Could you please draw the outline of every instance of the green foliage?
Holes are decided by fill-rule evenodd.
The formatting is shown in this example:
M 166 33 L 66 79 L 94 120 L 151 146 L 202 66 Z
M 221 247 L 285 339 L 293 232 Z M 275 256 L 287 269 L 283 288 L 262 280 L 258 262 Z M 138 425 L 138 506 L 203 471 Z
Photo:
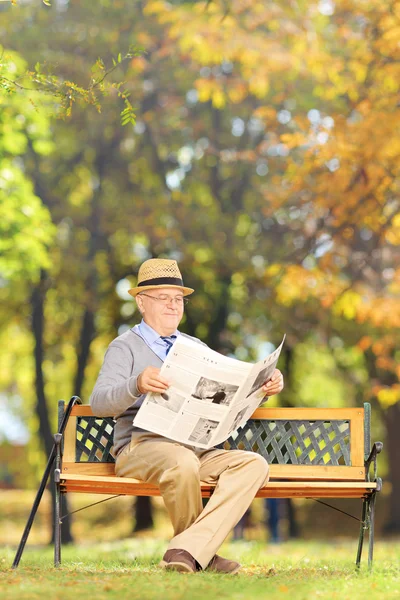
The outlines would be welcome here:
M 121 113 L 121 125 L 134 124 L 136 119 L 134 109 L 129 100 L 130 94 L 125 90 L 123 81 L 110 81 L 112 73 L 125 62 L 141 54 L 141 50 L 133 45 L 123 56 L 119 51 L 117 59 L 112 58 L 112 67 L 106 68 L 103 62 L 99 57 L 92 67 L 88 69 L 88 75 L 90 82 L 86 87 L 54 73 L 54 66 L 50 64 L 37 62 L 32 70 L 26 70 L 16 73 L 14 58 L 0 46 L 1 55 L 0 60 L 0 95 L 19 94 L 29 92 L 31 97 L 31 102 L 38 108 L 45 109 L 48 114 L 50 108 L 49 99 L 52 100 L 54 116 L 64 119 L 71 117 L 73 105 L 84 106 L 93 106 L 99 114 L 102 108 L 102 97 L 113 95 L 113 91 L 117 90 L 117 97 L 122 99 L 125 107 Z M 48 7 L 51 3 L 44 2 Z
M 40 269 L 49 267 L 48 249 L 54 238 L 55 232 L 48 209 L 44 207 L 40 199 L 35 193 L 33 183 L 27 175 L 23 163 L 23 157 L 30 147 L 40 156 L 48 155 L 55 147 L 51 138 L 50 123 L 44 112 L 39 113 L 28 99 L 9 90 L 7 95 L 0 95 L 0 270 L 5 281 L 23 277 L 33 280 L 37 278 Z M 18 72 L 24 68 L 24 61 L 15 53 L 10 52 L 5 63 L 1 65 L 2 72 L 18 78 Z
M 50 266 L 48 248 L 53 240 L 55 230 L 51 223 L 50 214 L 33 191 L 32 183 L 24 177 L 23 173 L 9 161 L 3 160 L 0 164 L 0 269 L 5 280 L 26 277 L 33 281 L 37 279 L 40 268 L 46 268 Z
M 349 404 L 349 398 L 357 398 L 357 383 L 365 385 L 367 381 L 367 374 L 362 353 L 354 348 L 328 348 L 323 344 L 303 343 L 296 344 L 292 378 L 292 391 L 297 397 L 299 405 L 306 406 L 321 406 L 323 399 L 323 405 L 328 408 L 343 407 Z M 353 377 L 348 377 L 350 372 Z

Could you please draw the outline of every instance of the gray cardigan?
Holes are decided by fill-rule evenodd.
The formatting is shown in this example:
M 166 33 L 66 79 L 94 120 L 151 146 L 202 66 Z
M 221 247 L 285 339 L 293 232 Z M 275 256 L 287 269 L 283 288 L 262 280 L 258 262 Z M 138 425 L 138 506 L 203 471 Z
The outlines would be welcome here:
M 114 430 L 114 445 L 113 452 L 115 456 L 121 451 L 124 446 L 130 442 L 133 431 L 141 432 L 145 430 L 133 426 L 132 422 L 146 395 L 141 395 L 137 388 L 137 377 L 146 367 L 151 366 L 161 368 L 163 361 L 153 352 L 142 338 L 130 329 L 111 342 L 106 352 L 103 364 L 90 398 L 90 404 L 95 415 L 104 417 L 111 416 L 117 420 Z M 184 334 L 180 334 L 201 344 L 206 345 L 198 339 Z

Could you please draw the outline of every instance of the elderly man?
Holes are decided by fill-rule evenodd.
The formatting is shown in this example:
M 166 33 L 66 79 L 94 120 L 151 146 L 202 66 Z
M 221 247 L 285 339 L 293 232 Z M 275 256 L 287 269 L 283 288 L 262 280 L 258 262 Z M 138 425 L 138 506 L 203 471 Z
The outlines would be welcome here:
M 114 435 L 115 470 L 118 476 L 132 477 L 158 485 L 173 525 L 174 535 L 160 564 L 166 569 L 184 572 L 194 572 L 205 569 L 221 573 L 236 574 L 240 568 L 240 563 L 217 556 L 216 552 L 228 534 L 245 512 L 260 487 L 267 485 L 269 469 L 267 463 L 259 454 L 237 450 L 228 451 L 214 448 L 205 450 L 182 444 L 133 426 L 132 422 L 147 392 L 165 393 L 171 383 L 160 374 L 160 368 L 175 340 L 183 334 L 177 328 L 182 318 L 186 297 L 195 290 L 185 287 L 176 261 L 164 259 L 151 259 L 144 262 L 139 269 L 137 286 L 128 291 L 136 300 L 142 319 L 140 323 L 111 342 L 90 400 L 94 413 L 100 416 L 114 416 L 116 420 Z M 263 391 L 269 396 L 280 392 L 283 387 L 283 377 L 277 369 L 270 380 L 264 384 Z M 202 503 L 200 482 L 217 485 L 205 509 Z M 190 338 L 201 344 L 201 340 Z

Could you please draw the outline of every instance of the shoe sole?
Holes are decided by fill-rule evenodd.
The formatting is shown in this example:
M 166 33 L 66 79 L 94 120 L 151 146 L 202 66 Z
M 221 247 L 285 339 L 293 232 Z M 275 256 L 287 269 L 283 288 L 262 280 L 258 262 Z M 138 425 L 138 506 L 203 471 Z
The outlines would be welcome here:
M 223 575 L 235 575 L 239 572 L 242 567 L 242 565 L 241 564 L 237 564 L 237 566 L 233 569 L 230 571 L 224 571 L 211 568 L 207 569 L 208 572 Z
M 169 571 L 175 571 L 185 573 L 193 573 L 195 572 L 187 563 L 175 561 L 173 562 L 167 562 L 163 560 L 159 563 L 159 566 Z
M 209 574 L 210 573 L 214 573 L 217 575 L 236 575 L 239 573 L 240 569 L 240 567 L 237 568 L 232 571 L 218 571 L 210 569 L 208 569 Z

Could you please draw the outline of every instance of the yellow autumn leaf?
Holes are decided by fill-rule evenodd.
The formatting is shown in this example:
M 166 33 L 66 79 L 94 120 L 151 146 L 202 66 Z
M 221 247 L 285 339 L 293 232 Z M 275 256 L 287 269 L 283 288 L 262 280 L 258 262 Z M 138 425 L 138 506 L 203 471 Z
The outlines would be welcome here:
M 400 26 L 398 26 L 390 29 L 386 31 L 383 35 L 383 39 L 388 40 L 395 40 L 397 41 L 397 43 L 400 38 Z
M 226 103 L 226 98 L 224 93 L 221 88 L 216 88 L 212 94 L 212 103 L 214 107 L 220 109 L 224 107 Z
M 235 87 L 231 88 L 229 88 L 227 92 L 228 96 L 232 103 L 237 104 L 243 101 L 247 94 L 246 89 L 244 85 L 236 85 Z
M 392 406 L 397 403 L 400 399 L 400 386 L 392 386 L 390 389 L 389 387 L 381 388 L 377 393 L 377 397 L 381 405 L 385 408 Z
M 268 266 L 265 272 L 267 276 L 273 277 L 280 273 L 282 269 L 282 266 L 279 264 L 273 264 L 269 266 Z
M 333 310 L 334 314 L 339 315 L 343 315 L 345 318 L 350 320 L 355 318 L 358 308 L 362 302 L 360 294 L 352 290 L 348 290 L 341 295 L 336 301 L 334 305 Z
M 264 106 L 257 108 L 254 112 L 255 117 L 265 121 L 272 121 L 276 119 L 276 115 L 277 113 L 276 109 L 268 106 Z
M 195 86 L 198 92 L 200 102 L 207 102 L 211 97 L 213 92 L 214 84 L 212 81 L 204 78 L 205 79 L 199 79 L 195 82 Z
M 293 148 L 307 144 L 310 141 L 304 133 L 298 131 L 294 133 L 286 133 L 281 135 L 280 138 L 283 143 L 285 143 L 288 148 Z
M 162 0 L 152 0 L 144 4 L 143 10 L 143 14 L 154 14 L 161 13 L 164 11 L 168 8 L 168 3 Z
M 255 76 L 250 79 L 249 85 L 249 89 L 251 93 L 255 96 L 259 98 L 263 98 L 268 94 L 269 88 L 269 81 L 267 77 L 259 76 Z

